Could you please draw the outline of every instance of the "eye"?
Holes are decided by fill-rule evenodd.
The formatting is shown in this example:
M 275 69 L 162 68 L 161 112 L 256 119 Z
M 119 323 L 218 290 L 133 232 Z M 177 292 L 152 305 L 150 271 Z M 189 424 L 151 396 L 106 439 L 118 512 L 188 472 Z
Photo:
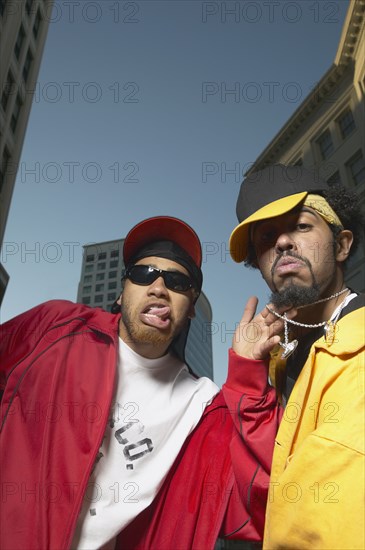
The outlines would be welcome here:
M 260 233 L 259 238 L 260 241 L 264 243 L 269 243 L 274 241 L 276 236 L 276 230 L 274 229 L 268 229 Z
M 311 225 L 307 223 L 301 222 L 296 225 L 296 229 L 302 232 L 310 230 L 312 226 Z

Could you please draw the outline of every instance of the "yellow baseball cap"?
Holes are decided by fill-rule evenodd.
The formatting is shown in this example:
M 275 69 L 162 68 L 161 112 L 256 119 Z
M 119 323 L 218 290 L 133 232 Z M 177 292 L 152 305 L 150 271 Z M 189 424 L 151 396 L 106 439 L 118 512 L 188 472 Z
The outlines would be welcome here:
M 252 223 L 282 215 L 288 212 L 304 201 L 308 194 L 315 192 L 319 194 L 329 189 L 328 184 L 319 178 L 317 173 L 299 166 L 287 166 L 280 164 L 276 164 L 263 169 L 246 177 L 241 186 L 237 201 L 236 212 L 239 223 L 231 233 L 229 244 L 231 256 L 235 262 L 242 262 L 247 258 L 250 235 L 250 227 Z

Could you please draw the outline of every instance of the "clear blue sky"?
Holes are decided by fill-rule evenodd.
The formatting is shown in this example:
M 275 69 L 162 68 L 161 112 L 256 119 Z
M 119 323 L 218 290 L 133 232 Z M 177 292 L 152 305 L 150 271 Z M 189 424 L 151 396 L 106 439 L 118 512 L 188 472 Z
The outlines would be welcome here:
M 231 336 L 249 295 L 257 294 L 263 307 L 268 293 L 258 272 L 248 270 L 229 259 L 227 240 L 236 223 L 235 204 L 243 174 L 333 63 L 348 5 L 348 1 L 245 1 L 237 2 L 157 1 L 118 2 L 105 0 L 70 3 L 56 0 L 24 146 L 6 232 L 2 260 L 11 277 L 1 312 L 1 322 L 45 300 L 59 298 L 75 300 L 81 267 L 82 246 L 88 243 L 124 237 L 130 227 L 146 217 L 165 213 L 182 218 L 195 228 L 203 243 L 204 290 L 213 308 L 213 345 L 215 378 L 218 384 L 224 382 Z

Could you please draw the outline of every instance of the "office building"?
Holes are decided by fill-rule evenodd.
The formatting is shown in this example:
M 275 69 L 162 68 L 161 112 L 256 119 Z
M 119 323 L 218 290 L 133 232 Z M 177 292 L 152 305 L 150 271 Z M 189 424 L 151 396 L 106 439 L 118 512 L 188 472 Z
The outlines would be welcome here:
M 52 10 L 53 1 L 35 0 L 0 0 L 0 47 L 1 53 L 0 76 L 0 246 L 2 244 L 14 186 L 33 97 L 33 92 L 35 88 Z M 9 277 L 4 267 L 0 263 L 0 305 L 4 295 Z
M 84 247 L 83 260 L 80 280 L 77 297 L 78 302 L 95 307 L 100 307 L 108 311 L 120 293 L 121 289 L 121 280 L 124 267 L 121 251 L 123 246 L 123 239 L 85 245 Z
M 84 246 L 83 259 L 77 297 L 77 302 L 94 307 L 100 307 L 109 312 L 114 302 L 121 292 L 121 279 L 123 274 L 124 266 L 122 255 L 122 251 L 124 240 L 120 239 L 91 244 Z M 207 297 L 202 293 L 196 304 L 196 317 L 192 320 L 185 352 L 186 361 L 195 373 L 200 376 L 213 377 L 212 334 L 211 326 L 212 320 L 212 311 Z
M 345 186 L 353 189 L 358 193 L 363 210 L 365 211 L 365 40 L 364 32 L 365 26 L 365 0 L 351 0 L 344 24 L 337 52 L 333 64 L 291 117 L 256 160 L 247 174 L 261 169 L 265 166 L 277 163 L 296 165 L 314 169 L 317 174 L 331 184 L 338 182 Z M 365 259 L 364 242 L 355 255 L 349 262 L 346 280 L 350 287 L 358 291 L 365 291 Z

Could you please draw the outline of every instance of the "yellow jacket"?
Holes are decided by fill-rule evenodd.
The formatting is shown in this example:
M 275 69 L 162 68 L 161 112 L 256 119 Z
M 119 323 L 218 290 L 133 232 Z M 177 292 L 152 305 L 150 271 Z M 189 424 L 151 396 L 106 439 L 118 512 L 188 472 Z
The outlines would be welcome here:
M 365 549 L 364 474 L 365 467 L 364 454 L 365 428 L 364 387 L 364 364 L 365 308 L 361 308 L 346 315 L 338 322 L 335 341 L 329 346 L 322 337 L 314 343 L 288 402 L 276 437 L 267 507 L 264 541 L 264 549 L 332 549 Z

